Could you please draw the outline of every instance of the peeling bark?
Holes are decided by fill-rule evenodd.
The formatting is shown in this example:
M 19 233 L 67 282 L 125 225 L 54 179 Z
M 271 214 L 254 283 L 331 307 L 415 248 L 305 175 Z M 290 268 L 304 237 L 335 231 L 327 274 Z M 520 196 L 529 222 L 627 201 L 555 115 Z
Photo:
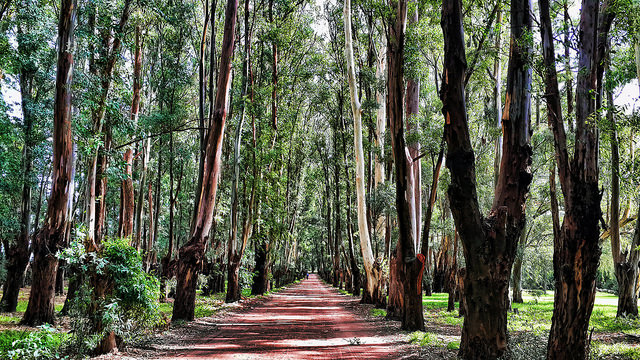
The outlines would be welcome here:
M 55 280 L 58 261 L 56 254 L 63 246 L 66 238 L 68 202 L 74 167 L 73 152 L 73 143 L 71 125 L 71 110 L 72 102 L 71 89 L 73 62 L 73 32 L 75 25 L 75 16 L 76 4 L 74 0 L 61 0 L 60 13 L 58 28 L 58 53 L 54 110 L 53 145 L 53 167 L 52 188 L 48 203 L 48 210 L 44 225 L 37 234 L 33 242 L 34 258 L 32 268 L 33 277 L 32 286 L 26 311 L 21 321 L 22 324 L 34 326 L 46 323 L 55 324 L 54 314 Z
M 204 254 L 212 222 L 221 164 L 222 146 L 227 110 L 226 106 L 231 82 L 231 60 L 233 54 L 238 0 L 228 0 L 225 13 L 225 21 L 219 74 L 215 102 L 215 109 L 212 114 L 212 119 L 208 137 L 204 161 L 203 178 L 199 204 L 193 232 L 191 234 L 190 240 L 180 248 L 177 275 L 177 285 L 172 320 L 186 320 L 190 321 L 194 319 L 197 276 L 204 260 Z

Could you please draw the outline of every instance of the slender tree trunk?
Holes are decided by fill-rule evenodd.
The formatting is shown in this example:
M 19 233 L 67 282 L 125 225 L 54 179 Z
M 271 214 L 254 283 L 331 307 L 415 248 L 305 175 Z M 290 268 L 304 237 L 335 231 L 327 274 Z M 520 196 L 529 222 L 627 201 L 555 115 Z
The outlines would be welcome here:
M 243 245 L 240 252 L 237 248 L 238 216 L 238 184 L 240 177 L 240 154 L 242 138 L 242 131 L 246 116 L 246 106 L 244 105 L 248 90 L 249 66 L 249 61 L 251 49 L 251 31 L 249 28 L 249 0 L 245 0 L 244 17 L 244 25 L 245 37 L 241 95 L 241 112 L 240 121 L 236 129 L 234 149 L 234 176 L 232 182 L 231 235 L 228 246 L 228 281 L 226 299 L 227 303 L 235 302 L 241 299 L 241 290 L 239 282 L 239 272 L 241 261 L 246 245 L 246 239 L 243 239 Z M 251 206 L 245 215 L 248 220 L 251 216 Z M 255 178 L 253 182 L 252 198 L 255 193 Z M 243 226 L 243 238 L 247 231 Z
M 257 241 L 255 251 L 255 268 L 251 292 L 252 295 L 261 295 L 269 290 L 269 271 L 268 267 L 269 259 L 270 245 L 268 241 L 262 238 L 266 235 L 262 235 Z
M 340 165 L 336 155 L 337 155 L 337 140 L 338 126 L 342 119 L 335 119 L 333 126 L 334 157 L 332 158 L 334 167 L 334 184 L 335 182 L 334 191 L 335 189 L 334 196 L 334 222 L 335 226 L 334 228 L 335 234 L 333 238 L 334 239 L 333 268 L 333 286 L 337 287 L 340 281 L 339 276 L 341 272 L 340 261 L 340 247 L 342 243 L 341 212 L 340 189 Z M 343 102 L 342 97 L 342 91 L 340 91 L 338 95 L 338 105 L 341 109 Z
M 512 0 L 511 5 L 511 44 L 503 120 L 503 141 L 501 165 L 492 208 L 486 218 L 481 215 L 477 198 L 474 153 L 471 145 L 467 119 L 464 88 L 464 75 L 466 71 L 466 61 L 462 20 L 462 6 L 460 0 L 444 0 L 442 14 L 442 25 L 445 42 L 444 77 L 441 94 L 445 119 L 445 136 L 447 143 L 447 165 L 451 174 L 451 183 L 448 190 L 454 220 L 462 242 L 466 265 L 463 300 L 465 318 L 463 326 L 459 356 L 464 359 L 498 359 L 507 349 L 507 294 L 510 274 L 524 221 L 524 204 L 531 180 L 530 111 L 531 67 L 528 63 L 531 55 L 530 44 L 522 41 L 523 36 L 531 33 L 532 24 L 530 0 Z
M 7 312 L 15 312 L 17 307 L 19 292 L 24 282 L 25 272 L 31 252 L 30 246 L 31 222 L 32 183 L 31 179 L 33 166 L 33 149 L 35 145 L 33 130 L 33 115 L 31 109 L 34 105 L 33 92 L 33 79 L 35 75 L 35 71 L 23 67 L 20 76 L 20 87 L 22 104 L 24 144 L 22 158 L 22 189 L 20 213 L 20 231 L 14 242 L 6 244 L 4 256 L 7 260 L 6 269 L 6 280 L 3 287 L 2 299 L 0 303 L 0 311 Z
M 110 124 L 105 122 L 106 102 L 110 91 L 112 76 L 122 45 L 121 41 L 130 13 L 131 0 L 125 0 L 123 10 L 113 38 L 110 29 L 101 31 L 102 42 L 104 59 L 100 59 L 100 69 L 98 69 L 98 62 L 92 57 L 90 61 L 90 72 L 100 76 L 100 94 L 96 105 L 92 110 L 92 130 L 94 135 L 104 133 L 103 144 L 91 158 L 87 178 L 87 224 L 88 230 L 87 251 L 93 251 L 98 249 L 105 231 L 106 206 L 105 199 L 107 182 L 106 173 L 108 162 L 106 153 L 111 147 L 111 133 Z M 90 19 L 95 27 L 96 10 L 94 8 Z
M 425 295 L 430 296 L 432 291 L 432 275 L 431 273 L 429 243 L 430 229 L 431 221 L 435 204 L 439 179 L 444 156 L 444 142 L 442 142 L 435 167 L 433 167 L 432 175 L 432 179 L 425 218 L 421 235 L 422 237 L 420 253 L 425 257 L 426 261 L 425 270 L 423 276 L 423 286 L 425 289 Z
M 599 0 L 583 0 L 580 24 L 580 38 L 578 52 L 579 64 L 576 93 L 576 120 L 574 157 L 571 162 L 568 154 L 555 65 L 555 54 L 548 0 L 541 0 L 539 5 L 542 46 L 545 70 L 545 87 L 549 123 L 553 131 L 560 183 L 565 201 L 563 222 L 554 239 L 554 272 L 555 282 L 554 309 L 546 359 L 584 359 L 588 357 L 587 331 L 595 297 L 595 281 L 601 250 L 598 242 L 599 234 L 598 224 L 601 216 L 600 203 L 601 197 L 598 186 L 598 137 L 595 122 L 589 120 L 597 108 L 592 96 L 597 90 L 597 67 L 603 59 L 599 58 L 596 44 L 599 38 L 607 39 L 608 29 L 598 29 Z M 602 6 L 607 10 L 608 4 L 606 0 Z
M 144 209 L 144 202 L 145 186 L 147 179 L 148 168 L 149 158 L 150 160 L 151 142 L 149 137 L 144 143 L 142 151 L 142 168 L 138 190 L 138 195 L 136 203 L 136 211 L 134 219 L 135 229 L 136 227 L 135 242 L 136 250 L 140 250 L 144 241 L 142 236 L 143 222 L 142 217 Z
M 121 238 L 132 237 L 134 229 L 135 206 L 134 201 L 133 176 L 133 148 L 125 151 L 124 159 L 126 163 L 126 172 L 127 178 L 122 181 L 121 196 L 121 210 L 118 234 Z M 140 104 L 141 77 L 142 63 L 141 36 L 141 26 L 136 26 L 134 59 L 133 92 L 130 117 L 133 122 L 137 124 Z
M 407 194 L 412 222 L 413 239 L 416 247 L 414 252 L 418 251 L 417 246 L 420 239 L 420 225 L 422 218 L 421 173 L 421 162 L 417 160 L 420 155 L 420 143 L 414 139 L 412 143 L 407 143 L 407 147 L 409 156 L 408 163 L 409 167 L 408 171 L 412 172 L 412 183 L 408 184 L 408 191 L 413 193 L 413 197 L 409 198 L 409 194 Z M 419 125 L 418 121 L 419 107 L 420 79 L 416 78 L 408 78 L 406 82 L 405 110 L 406 118 L 406 135 L 410 136 L 418 133 Z M 418 6 L 416 0 L 409 0 L 415 5 L 412 13 L 408 18 L 407 26 L 417 26 L 418 20 Z
M 569 0 L 564 0 L 563 7 L 564 26 L 565 26 L 563 46 L 564 46 L 564 53 L 565 57 L 564 62 L 566 81 L 565 87 L 566 91 L 567 111 L 568 128 L 572 133 L 574 130 L 573 117 L 572 115 L 574 111 L 573 86 L 574 75 L 571 69 L 571 43 L 570 39 L 571 33 L 571 20 L 569 14 Z
M 220 64 L 220 73 L 218 79 L 214 111 L 207 141 L 204 163 L 202 187 L 200 191 L 200 200 L 193 232 L 189 241 L 180 248 L 177 275 L 176 299 L 174 305 L 172 320 L 194 320 L 197 275 L 204 259 L 204 253 L 212 222 L 221 163 L 222 143 L 227 112 L 226 106 L 229 92 L 231 75 L 231 63 L 234 47 L 235 29 L 238 4 L 238 0 L 228 0 L 225 15 L 225 21 Z
M 379 264 L 375 262 L 372 250 L 369 230 L 367 220 L 367 210 L 364 177 L 364 153 L 362 141 L 362 124 L 361 120 L 362 108 L 358 97 L 355 80 L 356 81 L 351 30 L 351 5 L 350 0 L 345 0 L 344 5 L 345 37 L 345 55 L 347 59 L 347 72 L 349 84 L 352 113 L 354 121 L 354 145 L 356 161 L 356 186 L 358 221 L 358 226 L 361 249 L 367 281 L 363 294 L 362 302 L 367 303 L 372 303 L 379 307 L 385 305 L 386 299 L 380 286 L 381 270 Z
M 522 278 L 522 268 L 524 253 L 524 243 L 526 239 L 526 232 L 527 234 L 526 224 L 522 231 L 521 236 L 520 242 L 516 254 L 514 261 L 512 272 L 511 280 L 512 298 L 512 303 L 523 303 L 521 282 Z
M 133 231 L 134 205 L 133 181 L 132 178 L 133 174 L 132 170 L 133 160 L 133 149 L 127 149 L 123 158 L 126 164 L 126 169 L 125 173 L 127 177 L 126 179 L 122 180 L 121 197 L 121 206 L 118 236 L 122 238 L 131 238 Z
M 494 61 L 493 77 L 495 82 L 494 84 L 492 104 L 495 112 L 496 120 L 496 125 L 500 132 L 500 133 L 496 139 L 495 146 L 494 169 L 494 190 L 497 185 L 499 176 L 502 153 L 502 124 L 501 101 L 501 59 L 500 57 L 502 29 L 502 21 L 503 13 L 500 5 L 498 5 L 497 12 L 495 42 L 496 55 Z
M 616 278 L 618 283 L 618 298 L 617 317 L 638 317 L 638 266 L 640 258 L 640 251 L 638 247 L 640 239 L 640 227 L 637 225 L 630 249 L 623 252 L 621 246 L 620 238 L 619 207 L 619 184 L 620 180 L 619 175 L 620 167 L 619 150 L 615 116 L 614 111 L 613 94 L 611 89 L 607 89 L 607 121 L 611 127 L 610 141 L 611 143 L 611 167 L 612 171 L 611 180 L 611 218 L 610 223 L 611 245 L 613 259 Z
M 174 162 L 173 151 L 174 147 L 173 142 L 173 132 L 170 135 L 170 150 L 171 154 L 170 163 L 170 179 L 169 202 L 169 241 L 166 255 L 161 260 L 161 282 L 160 287 L 161 291 L 160 298 L 161 303 L 166 301 L 166 282 L 173 277 L 175 270 L 172 260 L 175 241 L 175 210 L 177 201 L 181 188 L 183 173 L 183 168 L 181 164 L 177 185 L 174 192 Z
M 76 5 L 73 0 L 61 0 L 60 13 L 58 28 L 58 53 L 56 83 L 56 91 L 54 105 L 53 150 L 53 171 L 52 188 L 48 204 L 47 217 L 43 226 L 36 236 L 33 243 L 34 258 L 32 268 L 33 280 L 27 308 L 21 323 L 30 326 L 46 323 L 53 324 L 55 320 L 54 315 L 55 279 L 58 262 L 56 252 L 62 248 L 66 237 L 68 201 L 71 180 L 73 176 L 73 143 L 71 127 L 71 87 L 73 63 L 73 32 L 75 25 L 75 15 Z
M 360 271 L 354 250 L 353 228 L 351 219 L 352 209 L 351 187 L 350 174 L 347 159 L 347 150 L 346 148 L 347 144 L 345 132 L 346 126 L 344 115 L 340 120 L 341 125 L 340 129 L 342 141 L 344 167 L 346 188 L 347 208 L 347 234 L 349 245 L 349 260 L 351 269 L 352 285 L 351 289 L 354 296 L 360 296 L 361 287 L 360 280 Z

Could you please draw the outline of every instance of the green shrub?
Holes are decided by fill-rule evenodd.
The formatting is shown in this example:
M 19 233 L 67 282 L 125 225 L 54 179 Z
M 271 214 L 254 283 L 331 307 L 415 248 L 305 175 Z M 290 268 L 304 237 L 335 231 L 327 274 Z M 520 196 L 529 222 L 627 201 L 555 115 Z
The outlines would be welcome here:
M 9 331 L 2 333 L 2 350 L 0 350 L 0 357 L 10 359 L 32 360 L 63 359 L 60 352 L 62 343 L 69 335 L 60 333 L 56 330 L 48 325 L 39 326 L 40 331 L 29 332 Z M 10 345 L 10 349 L 6 349 L 6 339 L 14 338 Z
M 438 339 L 437 335 L 429 332 L 414 331 L 416 332 L 411 333 L 409 337 L 409 341 L 414 344 L 416 344 L 423 347 L 428 346 L 443 346 L 442 342 Z
M 102 249 L 97 252 L 86 253 L 80 243 L 72 244 L 63 256 L 71 264 L 75 263 L 80 272 L 79 277 L 83 282 L 70 310 L 72 320 L 71 325 L 74 336 L 69 347 L 70 352 L 85 353 L 92 350 L 105 335 L 112 332 L 122 341 L 129 342 L 167 321 L 162 316 L 158 305 L 159 291 L 158 279 L 144 272 L 142 257 L 138 251 L 129 245 L 127 239 L 110 239 L 102 243 Z M 101 297 L 92 289 L 90 279 L 98 275 L 108 290 Z M 100 331 L 95 331 L 98 323 L 102 325 Z
M 25 331 L 9 330 L 4 331 L 0 332 L 0 358 L 4 358 L 7 357 L 7 352 L 13 349 L 13 345 L 12 345 L 14 341 L 22 339 L 29 335 L 29 332 Z
M 460 342 L 458 341 L 454 341 L 447 343 L 446 348 L 450 350 L 458 350 L 460 347 Z

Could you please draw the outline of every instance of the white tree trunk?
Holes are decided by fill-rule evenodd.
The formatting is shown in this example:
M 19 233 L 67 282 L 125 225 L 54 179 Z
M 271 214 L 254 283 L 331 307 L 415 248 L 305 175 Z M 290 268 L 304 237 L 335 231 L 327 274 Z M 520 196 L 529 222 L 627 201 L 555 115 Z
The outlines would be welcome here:
M 640 89 L 640 33 L 636 35 L 635 48 L 635 56 L 636 68 L 638 81 L 639 91 Z
M 376 90 L 376 101 L 378 105 L 376 121 L 376 136 L 374 140 L 375 147 L 379 150 L 379 156 L 375 155 L 374 188 L 385 181 L 384 166 L 383 162 L 384 154 L 384 136 L 386 128 L 386 108 L 385 93 L 384 88 L 381 90 Z M 385 54 L 381 50 L 376 63 L 376 81 L 384 80 L 385 68 Z
M 378 274 L 374 270 L 374 257 L 372 251 L 369 232 L 367 222 L 367 213 L 364 178 L 364 156 L 362 138 L 362 128 L 361 117 L 362 109 L 358 97 L 355 81 L 355 71 L 353 53 L 351 22 L 351 7 L 350 0 L 344 0 L 345 55 L 347 60 L 347 73 L 349 86 L 351 105 L 354 122 L 354 146 L 356 159 L 356 180 L 355 184 L 357 196 L 358 227 L 361 249 L 367 280 L 367 293 L 373 297 L 378 281 Z

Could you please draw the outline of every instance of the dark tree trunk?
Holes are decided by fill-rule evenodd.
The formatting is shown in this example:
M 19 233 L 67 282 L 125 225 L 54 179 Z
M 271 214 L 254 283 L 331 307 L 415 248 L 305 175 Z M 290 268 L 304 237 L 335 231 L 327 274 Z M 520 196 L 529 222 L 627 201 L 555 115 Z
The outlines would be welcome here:
M 522 37 L 531 32 L 531 6 L 528 0 L 512 0 L 511 5 L 511 44 L 503 125 L 503 141 L 501 165 L 492 208 L 486 218 L 481 215 L 477 198 L 475 171 L 475 159 L 468 129 L 464 88 L 464 74 L 467 70 L 462 21 L 462 6 L 460 0 L 444 0 L 441 23 L 445 40 L 444 79 L 441 92 L 447 146 L 447 165 L 451 174 L 451 184 L 448 190 L 454 220 L 462 242 L 466 265 L 462 303 L 465 316 L 459 356 L 464 359 L 495 359 L 503 355 L 507 349 L 507 293 L 511 269 L 524 221 L 524 204 L 531 180 L 530 113 L 531 67 L 528 63 L 531 53 L 528 43 L 521 41 Z
M 269 243 L 264 239 L 258 238 L 260 239 L 256 239 L 257 242 L 255 250 L 255 265 L 251 295 L 261 295 L 269 290 L 268 272 L 269 252 Z
M 33 89 L 33 81 L 37 70 L 29 66 L 23 66 L 20 75 L 20 89 L 22 100 L 23 127 L 24 141 L 22 160 L 22 189 L 20 213 L 20 231 L 14 243 L 5 243 L 5 256 L 7 260 L 6 269 L 6 280 L 3 287 L 3 294 L 0 303 L 0 311 L 15 312 L 20 289 L 24 282 L 24 274 L 29 261 L 31 250 L 29 246 L 31 233 L 31 212 L 32 186 L 31 175 L 33 167 L 33 149 L 35 145 L 33 130 L 33 115 L 32 110 L 34 106 Z M 22 32 L 22 27 L 18 26 L 19 36 Z M 31 54 L 20 54 L 25 57 Z M 22 42 L 19 37 L 17 41 Z
M 243 244 L 238 251 L 237 246 L 238 218 L 239 213 L 238 204 L 238 185 L 240 178 L 240 153 L 242 137 L 242 130 L 246 115 L 246 107 L 243 103 L 248 90 L 249 64 L 251 45 L 251 32 L 249 28 L 249 0 L 245 0 L 244 17 L 244 23 L 245 39 L 242 80 L 241 98 L 244 99 L 241 103 L 241 112 L 240 121 L 236 129 L 234 149 L 234 175 L 232 183 L 231 237 L 228 244 L 228 279 L 227 292 L 225 301 L 228 303 L 239 301 L 241 297 L 241 290 L 239 280 L 239 270 L 246 245 L 248 237 L 248 233 L 246 233 L 250 227 L 250 223 L 253 201 L 254 201 L 256 180 L 254 175 L 251 201 L 245 217 L 245 223 L 243 227 Z
M 619 287 L 618 294 L 617 317 L 638 317 L 638 298 L 637 294 L 638 286 L 638 250 L 631 250 L 636 253 L 635 259 L 633 257 L 629 260 L 635 260 L 635 263 L 631 261 L 615 264 L 615 272 Z M 636 226 L 636 233 L 634 236 L 634 244 L 636 248 L 639 246 L 638 240 L 640 229 Z
M 340 164 L 337 158 L 337 146 L 335 146 L 334 153 L 334 176 L 335 186 L 334 201 L 335 205 L 334 210 L 335 228 L 334 242 L 333 267 L 334 271 L 333 278 L 333 286 L 336 287 L 340 282 L 339 278 L 342 270 L 340 267 L 340 249 L 342 242 L 341 213 L 340 190 Z M 337 140 L 338 126 L 342 119 L 335 119 L 333 126 L 333 143 L 337 145 Z M 343 102 L 342 97 L 342 91 L 338 95 L 338 104 L 341 109 Z
M 423 276 L 423 288 L 424 286 L 426 296 L 431 296 L 432 288 L 431 286 L 432 282 L 432 276 L 431 269 L 429 244 L 430 226 L 436 199 L 438 183 L 444 156 L 444 144 L 442 142 L 437 161 L 433 168 L 432 177 L 432 181 L 427 206 L 426 214 L 421 235 L 422 236 L 421 249 L 420 253 L 425 257 L 425 270 Z
M 24 274 L 29 261 L 30 252 L 28 246 L 17 247 L 10 245 L 6 249 L 5 255 L 7 259 L 6 272 L 7 270 L 6 280 L 3 286 L 3 295 L 0 304 L 0 312 L 15 312 L 18 302 L 19 292 L 23 285 L 25 278 Z
M 55 280 L 58 263 L 57 256 L 57 251 L 63 247 L 66 238 L 68 201 L 74 168 L 73 163 L 73 144 L 71 126 L 71 88 L 73 61 L 73 30 L 75 26 L 75 15 L 76 5 L 73 0 L 61 0 L 60 13 L 58 28 L 58 55 L 56 81 L 56 90 L 54 106 L 53 149 L 53 169 L 52 188 L 48 204 L 47 217 L 43 226 L 37 234 L 33 242 L 34 259 L 32 266 L 33 280 L 28 305 L 21 323 L 32 326 L 47 323 L 53 324 L 55 320 L 54 315 Z
M 215 105 L 208 137 L 204 162 L 202 187 L 200 191 L 200 200 L 194 227 L 190 240 L 180 248 L 177 275 L 177 285 L 172 320 L 194 320 L 197 275 L 204 259 L 204 253 L 212 222 L 221 163 L 222 145 L 226 117 L 227 113 L 226 106 L 231 76 L 231 63 L 234 47 L 235 30 L 238 4 L 238 0 L 228 0 L 225 15 L 225 20 L 220 69 L 217 86 Z
M 564 195 L 565 207 L 564 220 L 554 239 L 554 272 L 555 282 L 554 309 L 546 359 L 584 359 L 588 357 L 587 331 L 595 297 L 595 281 L 601 250 L 598 242 L 599 234 L 598 224 L 601 216 L 600 203 L 601 197 L 598 187 L 598 137 L 595 122 L 589 120 L 596 109 L 592 94 L 596 91 L 597 65 L 602 61 L 596 52 L 598 36 L 607 38 L 608 30 L 598 31 L 599 0 L 583 0 L 580 24 L 580 38 L 578 51 L 579 65 L 576 93 L 576 135 L 573 161 L 569 160 L 555 65 L 555 54 L 548 0 L 541 0 L 539 5 L 542 46 L 545 70 L 545 91 L 547 102 L 548 121 L 553 131 L 560 184 Z M 605 0 L 603 8 L 608 8 Z
M 66 270 L 66 261 L 60 260 L 56 276 L 55 289 L 55 295 L 64 295 L 64 282 Z
M 351 179 L 347 161 L 347 155 L 345 130 L 346 126 L 345 117 L 341 117 L 340 125 L 343 153 L 343 154 L 346 188 L 347 210 L 347 234 L 349 246 L 349 260 L 350 264 L 352 281 L 351 286 L 351 293 L 355 296 L 360 296 L 361 285 L 360 282 L 360 272 L 357 260 L 355 256 L 354 246 L 353 231 L 351 216 L 352 212 L 351 183 L 350 179 Z
M 522 275 L 522 263 L 523 261 L 522 256 L 516 256 L 513 266 L 511 282 L 512 284 L 512 303 L 523 303 L 521 283 Z
M 396 189 L 396 207 L 398 218 L 399 239 L 397 245 L 397 252 L 398 280 L 403 286 L 402 328 L 406 330 L 424 330 L 424 321 L 422 308 L 422 277 L 424 269 L 425 257 L 421 254 L 416 254 L 416 220 L 412 213 L 415 196 L 413 187 L 415 183 L 412 158 L 407 156 L 404 135 L 403 112 L 404 68 L 404 41 L 407 12 L 407 0 L 392 1 L 392 8 L 396 7 L 396 13 L 392 15 L 389 28 L 388 47 L 388 79 L 389 113 L 391 136 L 395 167 Z

